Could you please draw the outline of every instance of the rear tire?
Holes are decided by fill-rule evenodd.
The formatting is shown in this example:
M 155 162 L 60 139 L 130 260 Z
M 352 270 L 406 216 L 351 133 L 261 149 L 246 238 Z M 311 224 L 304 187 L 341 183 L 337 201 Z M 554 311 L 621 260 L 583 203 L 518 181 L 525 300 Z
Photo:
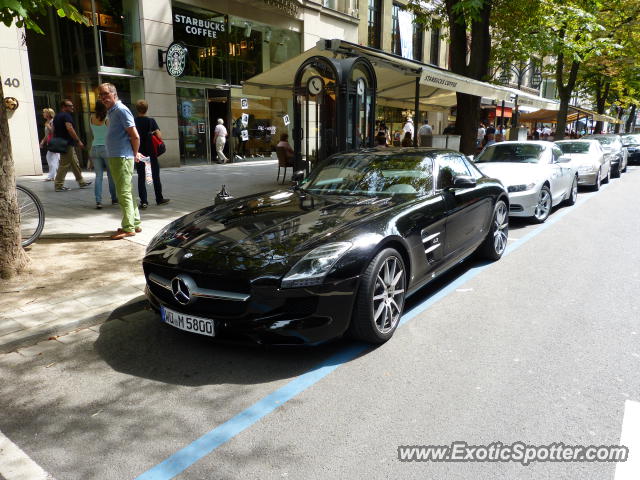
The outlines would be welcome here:
M 577 200 L 578 192 L 578 178 L 577 174 L 574 178 L 569 195 L 569 197 L 565 200 L 565 204 L 569 206 L 571 206 L 575 204 Z M 597 176 L 600 177 L 600 171 Z
M 508 208 L 505 201 L 501 199 L 496 202 L 490 228 L 485 239 L 478 249 L 478 254 L 484 258 L 493 261 L 499 260 L 506 249 L 507 245 L 509 225 Z
M 365 271 L 356 299 L 356 303 L 349 329 L 350 333 L 354 338 L 368 343 L 377 344 L 384 343 L 392 337 L 398 325 L 403 312 L 407 278 L 404 262 L 401 256 L 395 249 L 387 248 L 377 254 Z
M 605 177 L 602 181 L 602 183 L 607 184 L 610 182 L 611 174 L 611 168 L 609 168 L 606 178 Z
M 601 176 L 601 168 L 598 172 L 597 177 L 592 187 L 593 191 L 599 191 L 601 186 L 602 181 Z
M 621 175 L 620 168 L 620 164 L 619 164 L 614 167 L 611 168 L 613 168 L 613 172 L 611 176 L 613 178 L 619 178 Z

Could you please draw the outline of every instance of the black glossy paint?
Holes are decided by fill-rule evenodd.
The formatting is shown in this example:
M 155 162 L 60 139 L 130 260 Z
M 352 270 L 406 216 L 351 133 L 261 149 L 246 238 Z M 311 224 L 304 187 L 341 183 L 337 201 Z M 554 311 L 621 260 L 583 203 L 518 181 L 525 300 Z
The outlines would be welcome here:
M 282 189 L 237 199 L 225 205 L 208 207 L 185 216 L 172 224 L 165 238 L 151 247 L 143 261 L 149 299 L 154 308 L 163 305 L 174 310 L 215 320 L 217 337 L 247 337 L 259 342 L 276 343 L 318 343 L 343 334 L 348 328 L 361 275 L 378 252 L 385 247 L 395 248 L 403 256 L 408 272 L 408 295 L 473 251 L 486 237 L 496 200 L 500 197 L 508 202 L 505 188 L 496 180 L 485 177 L 475 167 L 469 166 L 478 183 L 474 188 L 433 190 L 425 195 L 403 194 L 371 196 L 319 195 L 292 189 Z M 345 253 L 325 278 L 321 286 L 281 289 L 281 280 L 304 255 L 320 245 L 342 241 L 353 242 L 353 247 Z M 168 291 L 149 281 L 150 272 L 169 280 L 182 273 L 190 275 L 200 288 L 250 294 L 247 302 L 199 299 L 186 307 L 179 304 Z M 367 151 L 367 155 L 377 157 L 421 154 L 431 159 L 437 176 L 439 154 L 452 155 L 450 151 L 434 149 L 389 149 L 382 151 Z M 330 157 L 319 169 L 327 166 L 334 158 L 362 154 L 351 153 Z

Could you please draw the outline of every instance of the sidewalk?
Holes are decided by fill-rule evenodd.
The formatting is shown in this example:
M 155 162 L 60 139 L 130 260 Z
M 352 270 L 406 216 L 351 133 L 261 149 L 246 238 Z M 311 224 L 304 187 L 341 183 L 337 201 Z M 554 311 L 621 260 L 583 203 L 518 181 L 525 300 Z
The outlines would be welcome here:
M 72 189 L 66 192 L 53 192 L 53 182 L 44 182 L 42 177 L 19 177 L 17 182 L 33 190 L 44 204 L 46 219 L 43 235 L 30 249 L 29 254 L 32 259 L 32 274 L 7 282 L 0 281 L 0 354 L 78 329 L 92 326 L 145 308 L 144 281 L 140 260 L 149 241 L 166 224 L 180 216 L 211 204 L 223 183 L 233 197 L 283 188 L 276 183 L 277 161 L 269 160 L 234 164 L 168 168 L 161 170 L 163 193 L 172 202 L 161 206 L 155 206 L 152 187 L 148 187 L 149 207 L 141 212 L 143 232 L 119 242 L 107 239 L 120 224 L 120 211 L 118 205 L 111 205 L 105 176 L 103 190 L 103 210 L 96 210 L 93 186 L 80 190 L 70 173 L 65 183 Z M 94 181 L 94 172 L 83 172 L 85 179 Z M 134 195 L 137 194 L 137 178 L 134 174 Z

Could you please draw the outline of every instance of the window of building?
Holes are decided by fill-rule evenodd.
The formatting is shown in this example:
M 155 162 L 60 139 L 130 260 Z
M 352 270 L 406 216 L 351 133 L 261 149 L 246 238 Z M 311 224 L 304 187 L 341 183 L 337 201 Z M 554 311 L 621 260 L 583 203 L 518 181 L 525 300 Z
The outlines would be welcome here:
M 97 30 L 100 63 L 102 67 L 131 70 L 138 72 L 142 70 L 142 56 L 138 0 L 96 0 L 92 23 Z M 91 12 L 85 11 L 83 13 L 91 20 Z
M 434 65 L 439 66 L 440 49 L 440 41 L 441 33 L 439 28 L 434 28 L 431 32 L 430 58 L 430 63 Z
M 375 48 L 381 48 L 381 44 L 380 40 L 381 34 L 381 0 L 368 0 L 368 46 Z
M 394 3 L 392 7 L 392 35 L 391 50 L 393 54 L 401 55 L 401 48 L 399 26 L 399 14 L 401 7 L 399 4 Z
M 422 48 L 423 40 L 422 27 L 415 24 L 415 17 L 413 13 L 407 10 L 403 6 L 394 3 L 392 9 L 392 53 L 396 54 L 408 59 L 417 60 L 421 60 L 422 56 Z

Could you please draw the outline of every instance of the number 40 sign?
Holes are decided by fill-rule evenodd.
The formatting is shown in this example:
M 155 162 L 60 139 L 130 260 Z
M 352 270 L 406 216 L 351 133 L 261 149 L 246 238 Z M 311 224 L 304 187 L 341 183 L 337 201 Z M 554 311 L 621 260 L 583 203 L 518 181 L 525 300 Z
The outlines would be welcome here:
M 4 86 L 18 88 L 20 87 L 20 83 L 19 79 L 15 78 L 6 78 L 3 83 Z

